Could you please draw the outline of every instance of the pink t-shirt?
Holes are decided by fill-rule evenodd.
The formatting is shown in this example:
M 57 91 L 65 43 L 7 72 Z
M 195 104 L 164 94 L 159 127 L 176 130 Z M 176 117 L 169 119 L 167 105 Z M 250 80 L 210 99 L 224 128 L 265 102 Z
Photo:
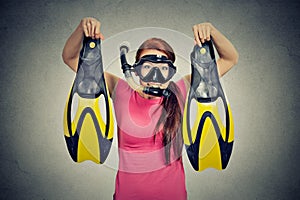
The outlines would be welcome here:
M 118 127 L 119 163 L 119 169 L 116 178 L 114 200 L 186 200 L 187 198 L 185 183 L 185 176 L 182 162 L 182 158 L 175 158 L 171 148 L 171 165 L 165 165 L 165 157 L 164 148 L 162 142 L 162 132 L 158 132 L 154 138 L 155 127 L 163 109 L 161 105 L 162 98 L 148 99 L 143 98 L 136 92 L 130 88 L 124 80 L 120 79 L 116 87 L 113 100 Z M 183 96 L 186 97 L 186 91 L 184 81 L 180 80 L 177 84 Z

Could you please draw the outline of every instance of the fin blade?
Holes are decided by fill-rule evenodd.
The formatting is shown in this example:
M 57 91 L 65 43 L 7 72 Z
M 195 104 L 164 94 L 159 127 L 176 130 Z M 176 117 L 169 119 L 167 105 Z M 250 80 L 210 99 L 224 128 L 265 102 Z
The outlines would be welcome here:
M 97 133 L 94 122 L 90 114 L 88 112 L 84 118 L 82 123 L 81 130 L 77 130 L 81 133 L 79 133 L 78 152 L 78 162 L 81 162 L 86 160 L 90 160 L 96 163 L 100 163 L 100 156 L 99 143 L 97 135 Z
M 203 126 L 202 136 L 200 140 L 199 157 L 199 171 L 202 171 L 208 168 L 214 168 L 220 170 L 222 169 L 222 165 L 221 154 L 218 140 L 217 133 L 212 122 L 210 118 L 206 118 L 206 119 Z
M 183 123 L 182 129 L 184 142 L 190 162 L 193 167 L 196 171 L 202 171 L 208 168 L 214 168 L 218 170 L 225 169 L 229 161 L 232 150 L 234 137 L 233 120 L 231 110 L 220 82 L 219 79 L 212 41 L 207 41 L 200 46 L 195 45 L 191 54 L 191 70 L 192 72 L 191 85 L 186 102 L 184 110 Z M 190 103 L 195 100 L 197 107 L 197 115 L 192 119 L 191 118 L 192 108 Z M 222 113 L 218 110 L 216 102 L 219 99 L 223 100 L 221 109 Z M 194 124 L 190 125 L 191 120 L 194 120 Z M 225 113 L 223 118 L 219 115 Z M 225 124 L 223 123 L 223 119 L 225 119 Z

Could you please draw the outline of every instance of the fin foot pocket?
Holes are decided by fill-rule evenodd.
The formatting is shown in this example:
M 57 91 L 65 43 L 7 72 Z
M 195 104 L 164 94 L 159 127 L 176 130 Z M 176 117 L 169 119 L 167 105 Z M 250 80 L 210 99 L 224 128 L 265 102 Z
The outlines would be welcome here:
M 220 86 L 219 81 L 219 77 L 216 64 L 215 57 L 211 41 L 207 41 L 201 46 L 195 45 L 193 50 L 191 54 L 192 76 L 193 80 L 192 81 L 192 88 L 195 93 L 193 94 L 198 101 L 203 102 L 214 101 L 219 95 Z
M 95 80 L 86 79 L 84 80 L 83 80 L 79 83 L 77 87 L 78 87 L 78 93 L 84 95 L 95 95 L 99 93 L 100 92 L 100 88 L 96 82 Z
M 78 68 L 74 83 L 74 90 L 81 96 L 87 98 L 93 98 L 98 96 L 101 92 L 101 81 L 104 81 L 103 67 L 101 51 L 100 40 L 94 40 L 90 38 L 84 38 L 83 45 L 82 49 L 80 53 Z M 94 45 L 89 45 L 92 43 Z

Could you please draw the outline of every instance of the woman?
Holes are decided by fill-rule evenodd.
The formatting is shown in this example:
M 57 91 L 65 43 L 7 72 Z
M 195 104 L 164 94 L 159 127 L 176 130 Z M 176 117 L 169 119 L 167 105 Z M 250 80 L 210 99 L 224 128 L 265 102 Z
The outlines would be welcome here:
M 143 43 L 139 48 L 136 55 L 136 71 L 142 86 L 171 90 L 169 97 L 159 97 L 135 91 L 124 80 L 105 72 L 105 76 L 109 91 L 113 99 L 118 128 L 119 160 L 119 169 L 116 177 L 116 181 L 114 199 L 118 200 L 151 199 L 159 199 L 164 200 L 168 199 L 181 200 L 187 199 L 185 184 L 185 178 L 181 154 L 183 144 L 181 131 L 181 127 L 183 104 L 185 100 L 190 80 L 190 75 L 189 75 L 175 83 L 171 79 L 175 68 L 173 64 L 175 60 L 175 54 L 171 46 L 163 40 L 156 38 L 150 38 Z M 199 45 L 212 37 L 216 48 L 220 57 L 217 62 L 219 74 L 222 76 L 236 64 L 238 59 L 238 54 L 236 50 L 229 40 L 213 26 L 209 23 L 204 23 L 193 26 L 195 42 Z M 66 42 L 62 55 L 64 61 L 72 70 L 77 71 L 79 57 L 83 36 L 104 39 L 100 31 L 100 22 L 93 18 L 84 18 Z

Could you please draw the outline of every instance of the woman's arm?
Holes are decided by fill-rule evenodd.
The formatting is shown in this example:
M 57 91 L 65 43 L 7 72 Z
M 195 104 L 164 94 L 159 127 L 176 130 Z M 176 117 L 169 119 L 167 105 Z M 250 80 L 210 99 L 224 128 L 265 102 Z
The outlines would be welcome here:
M 100 23 L 97 19 L 86 17 L 88 18 L 83 18 L 80 23 L 75 30 L 70 36 L 66 42 L 62 54 L 62 56 L 64 63 L 68 65 L 72 70 L 76 72 L 77 71 L 79 56 L 80 51 L 82 46 L 82 42 L 84 35 L 87 37 L 97 38 L 104 39 L 104 36 L 101 34 L 100 29 Z
M 70 36 L 66 42 L 62 54 L 62 56 L 64 63 L 68 65 L 72 70 L 76 72 L 77 70 L 79 58 L 80 51 L 82 47 L 82 41 L 84 36 L 88 37 L 92 37 L 94 39 L 104 39 L 104 37 L 100 31 L 100 28 L 101 24 L 97 19 L 89 17 L 85 18 L 83 18 L 80 23 L 75 30 Z M 114 89 L 117 82 L 118 82 L 119 78 L 111 74 L 105 72 L 105 76 L 106 82 L 108 86 L 110 94 L 112 94 L 113 89 Z
M 193 26 L 194 37 L 197 44 L 200 45 L 206 41 L 208 41 L 212 38 L 213 38 L 214 44 L 218 53 L 219 57 L 217 61 L 218 70 L 219 74 L 220 77 L 230 70 L 233 66 L 237 64 L 239 56 L 237 51 L 231 42 L 218 30 L 210 23 L 202 23 Z M 186 78 L 189 82 L 190 80 L 190 75 L 186 76 Z

